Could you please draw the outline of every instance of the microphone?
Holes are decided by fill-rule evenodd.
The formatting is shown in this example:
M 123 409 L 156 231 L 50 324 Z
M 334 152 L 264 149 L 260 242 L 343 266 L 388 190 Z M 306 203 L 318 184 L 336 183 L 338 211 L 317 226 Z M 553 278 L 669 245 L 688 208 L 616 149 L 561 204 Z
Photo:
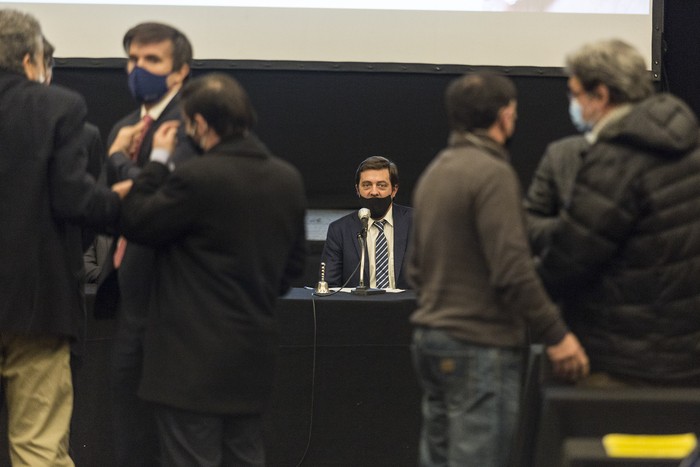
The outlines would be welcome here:
M 364 282 L 364 272 L 366 249 L 366 240 L 369 220 L 371 213 L 369 209 L 365 208 L 361 208 L 358 212 L 358 216 L 361 221 L 363 226 L 362 230 L 358 235 L 358 239 L 360 243 L 361 255 L 359 269 L 360 267 L 359 285 L 350 293 L 357 295 L 372 295 L 386 292 L 384 289 L 371 288 L 366 286 Z
M 362 223 L 363 229 L 362 233 L 363 238 L 367 236 L 366 235 L 368 229 L 368 225 L 369 219 L 371 214 L 369 209 L 365 208 L 361 208 L 358 212 L 358 216 Z

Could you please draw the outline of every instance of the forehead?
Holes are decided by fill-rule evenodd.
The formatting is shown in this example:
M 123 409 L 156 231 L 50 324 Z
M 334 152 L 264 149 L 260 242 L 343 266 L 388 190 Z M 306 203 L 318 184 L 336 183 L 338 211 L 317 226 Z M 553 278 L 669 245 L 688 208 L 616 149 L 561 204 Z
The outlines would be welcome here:
M 171 40 L 164 40 L 159 42 L 148 43 L 132 42 L 129 47 L 129 55 L 145 56 L 148 55 L 156 56 L 165 59 L 172 58 L 173 52 L 173 45 Z
M 383 169 L 373 169 L 362 171 L 360 174 L 360 184 L 366 181 L 375 182 L 384 181 L 390 184 L 390 173 L 388 168 Z

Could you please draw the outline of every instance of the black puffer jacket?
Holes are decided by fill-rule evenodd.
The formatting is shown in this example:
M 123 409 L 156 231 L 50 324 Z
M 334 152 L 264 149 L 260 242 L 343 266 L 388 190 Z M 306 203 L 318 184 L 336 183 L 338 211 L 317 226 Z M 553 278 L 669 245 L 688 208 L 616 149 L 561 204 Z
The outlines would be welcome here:
M 553 234 L 551 246 L 541 259 L 540 272 L 548 290 L 564 301 L 567 318 L 591 358 L 592 370 L 663 384 L 700 384 L 700 167 L 699 130 L 696 118 L 686 105 L 672 96 L 661 93 L 635 105 L 629 114 L 604 128 L 596 144 L 590 148 L 575 184 L 570 205 L 561 215 L 561 220 Z

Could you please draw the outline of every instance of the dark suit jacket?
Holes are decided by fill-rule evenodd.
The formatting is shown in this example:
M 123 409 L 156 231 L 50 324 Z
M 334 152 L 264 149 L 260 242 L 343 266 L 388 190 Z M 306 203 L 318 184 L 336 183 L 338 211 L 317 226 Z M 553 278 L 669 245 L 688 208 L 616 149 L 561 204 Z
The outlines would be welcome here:
M 82 134 L 82 141 L 86 152 L 87 162 L 87 172 L 92 175 L 95 179 L 99 178 L 107 156 L 101 135 L 98 127 L 90 123 L 85 123 Z
M 141 328 L 145 324 L 149 284 L 154 271 L 154 253 L 150 248 L 135 244 L 128 244 L 119 271 L 115 270 L 111 259 L 116 245 L 116 238 L 100 273 L 95 301 L 94 313 L 99 318 L 110 318 L 115 316 L 118 308 L 124 320 L 128 321 L 134 328 Z M 167 106 L 145 135 L 136 161 L 132 161 L 128 155 L 120 152 L 110 156 L 106 165 L 106 176 L 108 185 L 127 179 L 135 179 L 149 159 L 152 148 L 153 134 L 163 122 L 171 120 L 181 120 L 179 105 L 179 95 L 176 95 Z M 184 133 L 184 124 L 178 131 L 178 143 L 173 158 L 173 163 L 178 164 L 195 156 L 198 152 Z M 121 127 L 138 123 L 141 118 L 139 108 L 117 122 L 110 132 L 107 147 L 111 146 Z
M 277 297 L 288 289 L 290 281 L 302 273 L 305 259 L 305 196 L 301 177 L 295 168 L 270 154 L 254 136 L 221 143 L 203 156 L 180 165 L 171 175 L 164 165 L 154 162 L 148 164 L 124 201 L 123 229 L 129 243 L 146 243 L 158 251 L 144 349 L 143 375 L 139 395 L 148 400 L 193 411 L 208 413 L 258 413 L 265 407 L 272 386 L 278 333 L 274 310 Z
M 84 309 L 81 278 L 83 266 L 80 224 L 98 227 L 116 222 L 119 212 L 119 198 L 107 188 L 97 186 L 94 179 L 86 173 L 87 159 L 81 148 L 81 137 L 86 109 L 82 96 L 58 86 L 43 86 L 28 80 L 22 75 L 0 70 L 0 201 L 0 306 L 0 329 L 4 332 L 68 336 L 73 337 L 77 335 L 79 311 Z
M 102 171 L 106 157 L 106 152 L 99 129 L 94 125 L 90 123 L 85 123 L 81 137 L 81 146 L 87 160 L 86 170 L 94 179 L 104 184 L 104 180 L 101 176 Z M 96 234 L 95 230 L 87 228 L 83 230 L 82 238 L 83 250 L 86 251 L 92 244 Z
M 109 185 L 123 180 L 134 179 L 139 175 L 141 168 L 147 164 L 152 150 L 153 135 L 162 123 L 171 120 L 182 120 L 179 105 L 179 93 L 170 102 L 156 121 L 152 125 L 145 135 L 135 162 L 131 160 L 128 155 L 121 152 L 111 155 L 108 160 L 107 169 L 107 180 Z M 175 164 L 187 160 L 199 152 L 185 135 L 183 124 L 178 131 L 178 143 L 172 159 Z M 111 147 L 121 127 L 137 124 L 141 119 L 140 108 L 120 119 L 113 127 L 108 138 L 107 148 Z
M 534 254 L 538 256 L 551 244 L 551 235 L 559 220 L 559 212 L 565 208 L 569 203 L 575 180 L 586 153 L 590 146 L 584 135 L 573 135 L 561 139 L 549 144 L 536 170 L 523 202 L 526 211 L 527 229 L 528 238 Z
M 106 261 L 110 261 L 113 259 L 109 255 L 112 243 L 112 238 L 104 235 L 96 235 L 94 238 L 92 243 L 84 254 L 85 278 L 85 282 L 88 284 L 96 284 L 99 278 L 101 270 Z
M 322 255 L 321 261 L 326 263 L 326 282 L 332 286 L 340 286 L 346 282 L 360 262 L 360 246 L 357 236 L 363 227 L 356 211 L 330 223 Z M 393 252 L 394 256 L 394 268 L 397 288 L 406 289 L 410 288 L 405 276 L 403 265 L 408 244 L 412 221 L 412 209 L 401 205 L 393 204 L 394 236 Z M 347 286 L 352 287 L 359 285 L 359 268 L 352 277 Z M 369 261 L 365 260 L 364 282 L 369 287 Z

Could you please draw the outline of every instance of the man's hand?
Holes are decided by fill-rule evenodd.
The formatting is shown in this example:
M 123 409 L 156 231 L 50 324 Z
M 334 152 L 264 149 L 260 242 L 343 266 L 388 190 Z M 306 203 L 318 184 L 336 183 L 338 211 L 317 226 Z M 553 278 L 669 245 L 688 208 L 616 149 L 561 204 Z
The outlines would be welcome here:
M 120 199 L 123 199 L 128 193 L 133 185 L 133 181 L 129 179 L 130 180 L 125 180 L 112 185 L 111 189 L 119 195 Z
M 167 121 L 160 125 L 154 134 L 153 139 L 153 149 L 157 148 L 167 150 L 171 155 L 174 150 L 177 142 L 177 132 L 180 122 L 176 120 L 170 120 L 172 121 Z
M 589 361 L 587 355 L 574 334 L 569 331 L 558 344 L 547 347 L 547 354 L 552 364 L 555 376 L 568 381 L 576 381 L 588 375 L 590 370 Z
M 110 147 L 108 154 L 111 156 L 116 153 L 121 152 L 130 157 L 132 151 L 134 150 L 138 143 L 145 124 L 143 120 L 136 124 L 122 127 L 119 131 L 114 141 Z

